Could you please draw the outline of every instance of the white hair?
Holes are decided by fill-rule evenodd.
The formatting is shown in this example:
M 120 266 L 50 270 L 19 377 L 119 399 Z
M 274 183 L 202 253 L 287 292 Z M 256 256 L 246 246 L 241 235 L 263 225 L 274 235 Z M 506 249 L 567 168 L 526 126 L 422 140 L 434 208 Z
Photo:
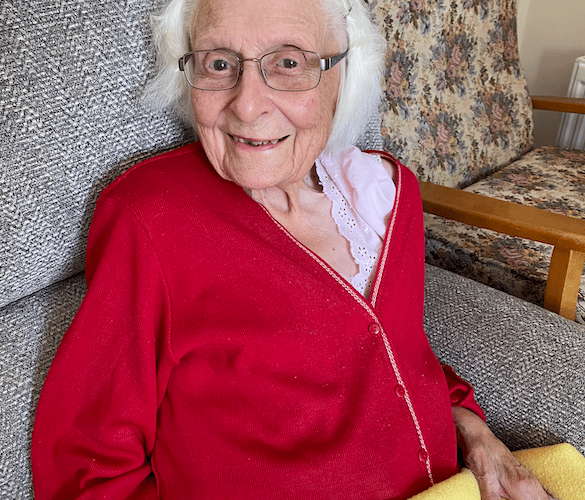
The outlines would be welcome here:
M 325 30 L 336 39 L 342 52 L 348 43 L 349 51 L 347 56 L 341 63 L 341 80 L 336 109 L 328 142 L 325 151 L 335 155 L 354 144 L 363 132 L 370 117 L 377 111 L 381 96 L 380 81 L 384 64 L 385 41 L 371 20 L 369 12 L 362 0 L 319 0 L 326 20 Z M 157 74 L 147 85 L 143 99 L 146 104 L 159 109 L 170 108 L 181 118 L 195 127 L 196 123 L 190 100 L 190 88 L 184 76 L 178 69 L 178 59 L 191 49 L 190 32 L 201 0 L 171 0 L 160 15 L 152 17 L 154 43 L 157 50 Z

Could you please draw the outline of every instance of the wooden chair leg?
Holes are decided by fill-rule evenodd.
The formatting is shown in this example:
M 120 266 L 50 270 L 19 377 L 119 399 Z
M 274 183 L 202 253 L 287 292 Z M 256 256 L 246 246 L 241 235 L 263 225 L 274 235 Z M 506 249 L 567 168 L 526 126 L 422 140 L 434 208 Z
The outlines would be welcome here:
M 553 311 L 568 319 L 575 320 L 576 310 L 576 306 L 583 269 L 585 262 L 585 253 L 555 246 L 551 260 L 545 293 L 544 305 L 546 309 Z

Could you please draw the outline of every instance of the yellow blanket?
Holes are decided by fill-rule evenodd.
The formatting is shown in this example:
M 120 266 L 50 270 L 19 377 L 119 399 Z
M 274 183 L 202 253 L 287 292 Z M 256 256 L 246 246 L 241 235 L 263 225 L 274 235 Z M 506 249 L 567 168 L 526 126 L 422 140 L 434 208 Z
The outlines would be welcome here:
M 515 457 L 536 476 L 547 491 L 558 500 L 585 500 L 585 458 L 575 448 L 568 444 L 561 444 L 552 446 L 514 452 Z M 462 472 L 450 478 L 411 498 L 410 500 L 480 500 L 480 494 L 475 478 L 469 470 L 465 469 Z

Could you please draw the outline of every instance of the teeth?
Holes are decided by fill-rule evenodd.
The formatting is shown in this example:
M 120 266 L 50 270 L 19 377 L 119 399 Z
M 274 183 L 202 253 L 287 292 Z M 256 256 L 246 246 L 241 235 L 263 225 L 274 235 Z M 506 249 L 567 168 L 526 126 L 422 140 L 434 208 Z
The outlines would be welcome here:
M 248 141 L 244 139 L 238 137 L 232 136 L 234 140 L 238 142 L 254 146 L 258 146 L 270 144 L 276 145 L 279 141 L 279 139 L 275 140 L 263 141 Z

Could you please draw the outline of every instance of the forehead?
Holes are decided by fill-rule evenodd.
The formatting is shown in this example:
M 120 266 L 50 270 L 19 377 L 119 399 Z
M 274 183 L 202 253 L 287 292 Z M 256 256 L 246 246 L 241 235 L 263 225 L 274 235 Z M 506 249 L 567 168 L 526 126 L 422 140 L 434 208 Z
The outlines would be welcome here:
M 207 49 L 219 47 L 229 48 L 242 53 L 247 49 L 261 51 L 285 44 L 292 44 L 307 50 L 322 51 L 327 48 L 324 17 L 317 0 L 201 0 L 192 29 L 192 39 L 196 49 Z

